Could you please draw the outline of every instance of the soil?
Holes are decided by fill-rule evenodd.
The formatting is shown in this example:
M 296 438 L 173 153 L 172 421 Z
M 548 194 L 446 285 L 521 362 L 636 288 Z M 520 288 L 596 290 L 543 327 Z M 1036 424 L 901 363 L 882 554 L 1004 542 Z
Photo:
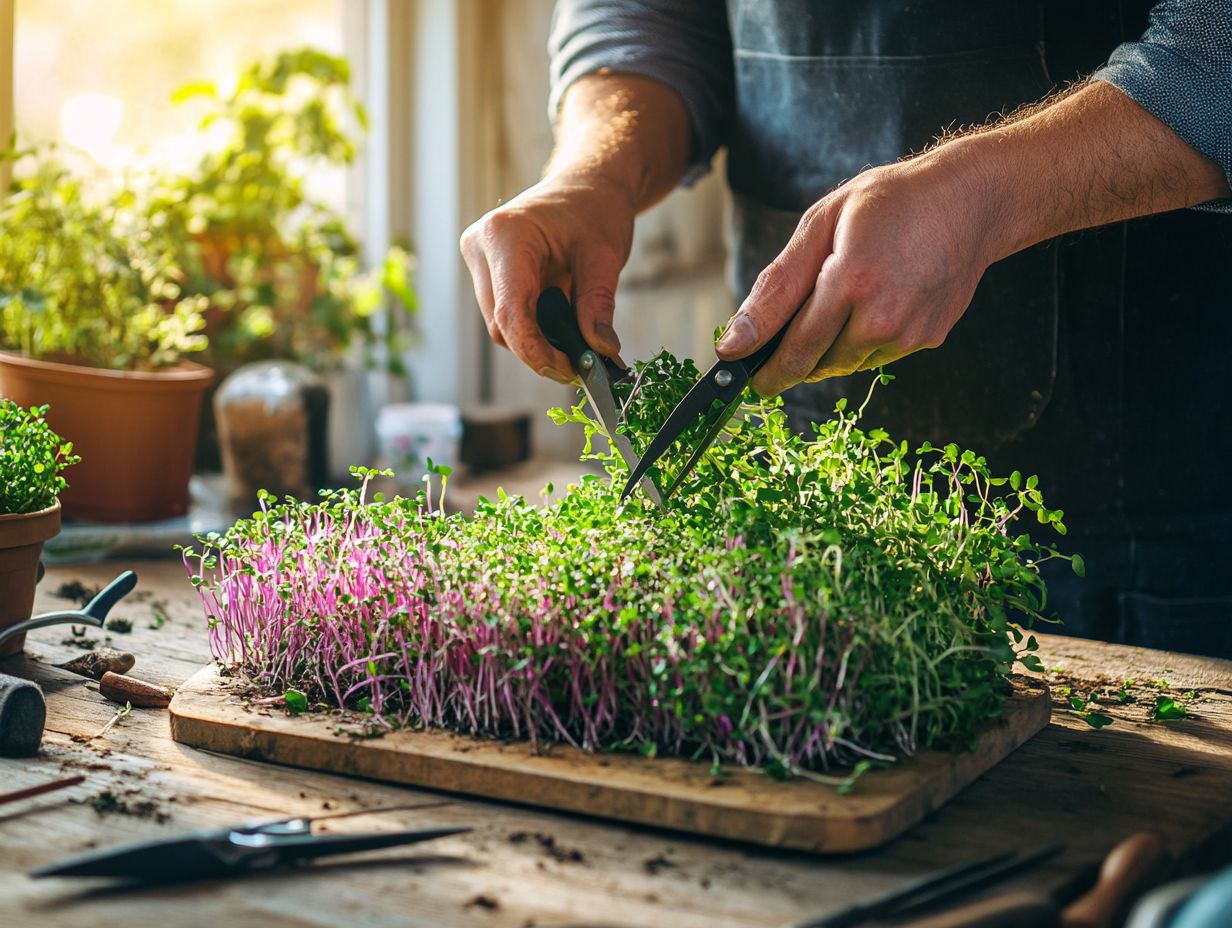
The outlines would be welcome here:
M 152 819 L 161 825 L 170 820 L 171 815 L 161 809 L 155 801 L 146 799 L 126 799 L 109 790 L 105 790 L 88 801 L 90 805 L 100 817 L 112 814 L 120 814 L 142 819 Z
M 62 599 L 75 601 L 82 608 L 101 591 L 102 585 L 88 586 L 78 579 L 72 579 L 63 583 L 52 591 L 52 595 Z
M 484 895 L 477 895 L 468 901 L 463 908 L 479 908 L 490 911 L 499 910 L 501 907 L 499 901 L 491 897 Z
M 679 866 L 661 853 L 653 857 L 643 861 L 643 868 L 646 873 L 651 876 L 655 876 L 666 869 Z
M 520 831 L 509 834 L 508 841 L 512 844 L 523 844 L 533 840 L 537 843 L 547 855 L 558 862 L 585 863 L 585 855 L 580 850 L 572 848 L 566 848 L 558 844 L 554 835 L 538 832 L 533 833 Z

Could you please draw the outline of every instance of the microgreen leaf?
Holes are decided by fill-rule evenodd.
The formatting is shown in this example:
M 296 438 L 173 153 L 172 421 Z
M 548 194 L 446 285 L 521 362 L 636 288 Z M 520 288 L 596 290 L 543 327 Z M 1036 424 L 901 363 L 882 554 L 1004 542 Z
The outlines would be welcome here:
M 880 429 L 862 430 L 845 402 L 807 438 L 791 432 L 779 403 L 751 396 L 661 511 L 640 493 L 618 505 L 627 467 L 581 404 L 552 413 L 554 420 L 585 431 L 589 456 L 607 471 L 578 480 L 553 502 L 535 505 L 501 491 L 468 516 L 445 514 L 425 496 L 376 500 L 366 494 L 372 474 L 359 469 L 360 488 L 329 491 L 316 503 L 263 499 L 261 513 L 183 553 L 210 622 L 210 646 L 225 668 L 245 672 L 273 694 L 283 690 L 289 712 L 319 704 L 370 712 L 372 730 L 436 727 L 476 735 L 703 759 L 716 770 L 727 764 L 756 767 L 775 777 L 808 774 L 847 789 L 870 767 L 927 748 L 970 749 L 984 723 L 1000 714 L 1014 663 L 1042 672 L 1035 637 L 1023 629 L 1048 618 L 1039 564 L 1064 556 L 1011 527 L 1025 514 L 1044 510 L 1034 478 L 1019 489 L 991 473 L 985 456 L 951 445 L 910 450 Z M 663 354 L 637 366 L 633 379 L 616 385 L 627 438 L 642 450 L 699 374 L 695 365 Z M 1056 529 L 1060 512 L 1048 510 L 1041 531 Z M 653 476 L 663 480 L 679 462 L 667 459 Z

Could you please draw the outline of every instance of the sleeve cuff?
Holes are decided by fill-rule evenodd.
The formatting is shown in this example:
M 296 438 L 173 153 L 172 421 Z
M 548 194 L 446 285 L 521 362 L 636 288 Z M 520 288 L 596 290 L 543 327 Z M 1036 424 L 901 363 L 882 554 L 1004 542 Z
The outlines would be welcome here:
M 1232 86 L 1172 49 L 1147 42 L 1124 43 L 1114 51 L 1107 64 L 1092 75 L 1092 79 L 1104 81 L 1116 87 L 1165 124 L 1195 150 L 1219 164 L 1232 185 Z M 1232 199 L 1219 199 L 1193 207 L 1205 211 L 1232 212 Z
M 574 81 L 603 69 L 652 79 L 677 92 L 685 105 L 693 133 L 693 150 L 682 183 L 687 186 L 709 171 L 712 158 L 725 140 L 731 92 L 731 63 L 730 40 L 722 7 L 685 3 L 669 14 L 670 4 L 636 4 L 638 15 L 632 15 L 629 8 L 594 1 L 557 4 L 549 46 L 551 61 L 549 117 L 555 125 L 563 97 Z

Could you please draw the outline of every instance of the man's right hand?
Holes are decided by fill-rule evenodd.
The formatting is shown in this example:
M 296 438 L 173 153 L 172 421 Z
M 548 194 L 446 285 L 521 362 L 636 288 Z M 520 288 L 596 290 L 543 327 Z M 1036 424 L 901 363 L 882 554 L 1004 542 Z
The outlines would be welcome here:
M 636 207 L 634 196 L 621 184 L 601 177 L 554 174 L 483 216 L 462 234 L 461 250 L 472 277 L 476 297 L 492 341 L 509 349 L 538 374 L 567 383 L 577 377 L 565 355 L 547 343 L 536 322 L 535 313 L 539 293 L 555 285 L 571 295 L 584 338 L 595 350 L 612 357 L 619 354 L 620 342 L 613 325 L 617 279 L 630 253 Z
M 568 89 L 560 110 L 557 146 L 543 180 L 490 212 L 466 230 L 460 244 L 490 336 L 540 374 L 566 383 L 577 379 L 565 355 L 547 344 L 534 317 L 538 295 L 554 285 L 571 295 L 583 336 L 594 349 L 610 356 L 618 355 L 620 343 L 613 326 L 617 280 L 631 250 L 634 216 L 670 192 L 685 171 L 691 143 L 691 130 L 684 104 L 675 91 L 649 78 L 617 73 L 595 73 L 579 79 Z

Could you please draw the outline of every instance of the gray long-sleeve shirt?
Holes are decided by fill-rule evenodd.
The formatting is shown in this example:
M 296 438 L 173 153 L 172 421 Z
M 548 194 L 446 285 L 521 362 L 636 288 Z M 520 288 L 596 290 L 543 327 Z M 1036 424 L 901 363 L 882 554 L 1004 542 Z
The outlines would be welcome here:
M 605 68 L 648 76 L 674 88 L 685 102 L 694 128 L 694 156 L 687 182 L 705 170 L 717 149 L 728 139 L 729 130 L 739 111 L 729 17 L 750 17 L 758 15 L 715 0 L 559 0 L 550 41 L 552 85 L 550 109 L 555 114 L 566 88 L 581 76 Z M 1093 77 L 1117 87 L 1174 130 L 1190 146 L 1219 164 L 1232 182 L 1232 3 L 1227 0 L 1161 0 L 1151 9 L 1149 29 L 1136 41 L 1121 43 Z M 1232 209 L 1230 200 L 1209 204 L 1216 209 Z M 818 18 L 827 15 L 823 4 L 816 4 Z

